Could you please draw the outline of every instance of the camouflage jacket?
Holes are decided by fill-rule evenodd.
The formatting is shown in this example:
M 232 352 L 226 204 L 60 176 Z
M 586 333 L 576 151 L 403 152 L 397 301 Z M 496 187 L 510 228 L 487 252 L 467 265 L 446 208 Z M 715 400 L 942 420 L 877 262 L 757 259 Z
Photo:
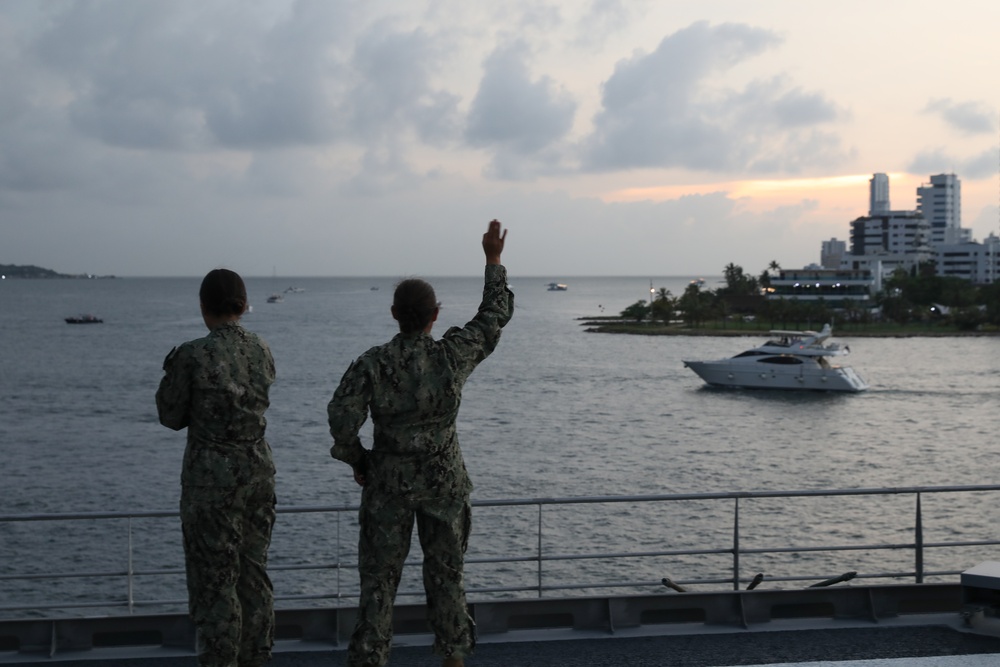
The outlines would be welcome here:
M 460 406 L 462 389 L 471 372 L 497 347 L 502 329 L 512 317 L 513 295 L 507 287 L 506 269 L 501 265 L 486 265 L 483 297 L 477 315 L 463 327 L 451 327 L 439 341 L 424 333 L 398 334 L 390 342 L 370 349 L 349 366 L 328 405 L 328 420 L 334 443 L 331 452 L 333 457 L 364 470 L 370 485 L 391 493 L 430 491 L 436 494 L 468 493 L 471 488 L 456 435 L 456 419 Z M 372 450 L 365 450 L 358 435 L 370 411 L 374 426 Z
M 266 423 L 264 414 L 269 405 L 268 391 L 275 378 L 275 368 L 271 353 L 266 343 L 234 321 L 213 329 L 206 337 L 187 342 L 171 351 L 164 361 L 165 374 L 155 395 L 160 422 L 173 430 L 189 429 L 182 471 L 181 484 L 195 486 L 236 486 L 274 473 L 270 447 L 264 438 Z

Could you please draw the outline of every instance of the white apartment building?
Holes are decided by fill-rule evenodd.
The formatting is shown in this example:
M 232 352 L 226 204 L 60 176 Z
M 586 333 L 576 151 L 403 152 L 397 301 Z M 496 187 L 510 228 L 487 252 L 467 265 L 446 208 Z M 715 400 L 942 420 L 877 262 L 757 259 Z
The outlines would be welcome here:
M 845 256 L 841 268 L 848 269 L 869 271 L 873 278 L 871 285 L 873 293 L 881 290 L 884 281 L 898 269 L 902 269 L 908 273 L 913 272 L 920 264 L 935 260 L 935 252 L 929 248 L 925 247 L 921 250 L 901 253 L 885 253 L 857 256 L 851 255 Z
M 889 195 L 889 179 L 887 174 L 883 173 L 877 173 L 869 180 L 870 186 L 870 196 L 869 215 L 874 215 L 886 213 L 891 210 Z
M 835 238 L 821 242 L 821 269 L 815 265 L 799 270 L 782 270 L 778 276 L 771 278 L 772 290 L 768 297 L 827 301 L 841 305 L 847 301 L 867 302 L 866 294 L 874 294 L 881 290 L 885 279 L 898 269 L 911 272 L 923 263 L 934 263 L 937 275 L 958 277 L 977 284 L 990 284 L 1000 280 L 1000 237 L 992 233 L 983 243 L 973 242 L 970 230 L 961 228 L 961 183 L 955 174 L 936 174 L 917 189 L 917 210 L 891 210 L 889 195 L 889 180 L 887 174 L 875 173 L 870 180 L 869 213 L 850 222 L 850 253 L 846 252 L 846 243 Z
M 935 256 L 937 275 L 962 278 L 977 284 L 990 284 L 996 282 L 1000 275 L 1000 238 L 992 233 L 981 243 L 973 242 L 949 244 L 941 244 L 935 248 Z
M 961 228 L 961 182 L 955 174 L 939 174 L 930 176 L 929 181 L 917 188 L 917 209 L 913 211 L 894 211 L 889 208 L 889 183 L 887 174 L 874 174 L 870 180 L 869 215 L 851 222 L 850 254 L 842 256 L 841 268 L 871 269 L 880 280 L 899 267 L 908 270 L 923 262 L 935 262 L 937 275 L 958 277 L 980 284 L 995 282 L 1000 276 L 997 264 L 997 238 L 993 234 L 983 243 L 973 242 L 971 229 Z
M 930 223 L 931 233 L 929 241 L 931 245 L 953 244 L 971 240 L 971 238 L 963 238 L 963 231 L 961 227 L 961 183 L 955 174 L 938 174 L 930 177 L 930 182 L 917 188 L 917 209 Z M 967 236 L 971 237 L 970 230 L 964 230 Z
M 887 211 L 882 213 L 861 217 L 851 222 L 851 255 L 856 256 L 885 253 L 894 254 L 917 251 L 928 244 L 930 233 L 930 225 L 919 211 Z

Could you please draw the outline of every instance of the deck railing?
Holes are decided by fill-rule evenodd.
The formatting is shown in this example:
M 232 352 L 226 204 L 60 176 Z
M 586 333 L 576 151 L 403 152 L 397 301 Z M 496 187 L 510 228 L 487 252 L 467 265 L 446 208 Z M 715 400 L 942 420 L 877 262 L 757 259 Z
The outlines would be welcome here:
M 707 587 L 740 589 L 755 577 L 745 560 L 777 564 L 781 559 L 804 560 L 826 568 L 820 555 L 893 552 L 896 568 L 858 570 L 857 579 L 892 579 L 907 583 L 924 583 L 929 578 L 956 577 L 976 561 L 962 556 L 945 560 L 955 566 L 936 570 L 925 565 L 930 551 L 947 550 L 954 554 L 985 553 L 997 545 L 994 517 L 961 515 L 966 531 L 955 530 L 954 508 L 996 507 L 997 485 L 767 491 L 483 500 L 473 501 L 476 512 L 529 512 L 531 546 L 512 553 L 480 553 L 472 549 L 465 560 L 467 573 L 520 569 L 516 582 L 482 583 L 496 578 L 469 576 L 469 601 L 613 589 L 629 592 L 664 592 L 664 582 L 688 590 Z M 147 521 L 179 521 L 178 511 L 0 514 L 0 536 L 8 535 L 15 528 L 53 522 L 124 522 L 125 542 L 124 567 L 94 570 L 72 569 L 77 551 L 59 543 L 58 531 L 47 537 L 46 554 L 23 552 L 9 542 L 4 549 L 7 566 L 0 576 L 0 616 L 49 614 L 96 608 L 130 614 L 140 607 L 146 609 L 186 605 L 180 595 L 167 600 L 141 596 L 139 583 L 155 578 L 183 579 L 183 567 L 136 567 L 134 541 Z M 792 544 L 792 536 L 775 534 L 758 546 L 755 511 L 759 502 L 780 501 L 780 511 L 768 506 L 771 524 L 781 526 L 781 514 L 796 502 L 858 498 L 869 505 L 873 521 L 878 511 L 877 497 L 912 497 L 911 520 L 889 532 L 906 535 L 903 540 L 865 541 L 866 531 L 849 529 L 859 521 L 822 519 L 822 530 L 812 530 L 807 544 Z M 597 550 L 586 547 L 582 526 L 612 526 L 623 507 L 667 512 L 669 518 L 681 513 L 678 508 L 691 503 L 727 520 L 732 536 L 720 542 L 720 530 L 678 539 L 676 530 L 649 548 L 608 549 L 604 541 Z M 344 582 L 343 571 L 355 578 L 356 562 L 342 553 L 341 546 L 356 544 L 356 506 L 278 507 L 279 523 L 295 515 L 333 515 L 335 558 L 324 562 L 270 562 L 271 578 L 334 576 L 336 581 L 319 592 L 288 594 L 275 591 L 278 606 L 309 601 L 326 603 L 357 598 L 357 587 Z M 112 580 L 114 590 L 104 599 L 77 599 L 80 595 L 46 593 L 44 602 L 29 600 L 33 582 L 43 582 L 59 591 L 70 591 L 74 580 Z M 624 570 L 657 574 L 640 578 L 621 577 L 622 568 L 583 567 L 569 579 L 559 580 L 566 569 L 586 561 L 597 563 L 653 563 Z M 839 572 L 815 572 L 768 575 L 765 580 L 803 586 L 822 581 Z M 924 498 L 951 494 L 960 501 L 942 505 L 929 516 L 924 507 Z M 946 540 L 925 540 L 928 522 L 954 537 Z M 419 572 L 420 549 L 414 546 L 406 566 Z M 825 542 L 825 538 L 846 533 L 861 540 Z M 399 596 L 422 595 L 419 586 L 404 587 Z M 572 526 L 555 515 L 569 509 Z M 477 535 L 491 529 L 477 518 Z M 46 571 L 28 571 L 44 561 Z M 179 542 L 168 546 L 180 550 Z

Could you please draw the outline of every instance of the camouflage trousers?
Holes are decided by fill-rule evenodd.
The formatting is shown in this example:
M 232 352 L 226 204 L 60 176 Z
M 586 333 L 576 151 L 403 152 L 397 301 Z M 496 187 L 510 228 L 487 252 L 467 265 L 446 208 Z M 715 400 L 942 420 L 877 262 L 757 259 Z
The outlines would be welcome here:
M 463 576 L 464 558 L 471 527 L 471 507 L 468 496 L 455 498 L 439 498 L 415 502 L 377 493 L 368 485 L 364 490 L 360 514 L 359 565 L 361 588 L 358 617 L 347 654 L 347 667 L 380 666 L 387 664 L 391 647 L 393 606 L 404 562 L 409 551 L 414 519 L 423 553 L 423 579 L 427 602 L 428 621 L 435 635 L 434 652 L 443 657 L 462 657 L 472 654 L 476 640 L 475 624 L 467 610 Z
M 274 478 L 266 478 L 246 485 L 233 487 L 182 487 L 181 512 L 190 614 L 198 633 L 198 660 L 201 667 L 257 667 L 270 660 L 274 629 L 273 590 L 266 569 L 268 549 L 275 518 Z

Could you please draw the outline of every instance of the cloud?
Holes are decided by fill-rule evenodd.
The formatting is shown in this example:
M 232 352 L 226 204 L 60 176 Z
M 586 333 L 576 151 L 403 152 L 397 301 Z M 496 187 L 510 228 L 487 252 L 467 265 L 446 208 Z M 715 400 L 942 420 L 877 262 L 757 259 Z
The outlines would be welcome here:
M 971 179 L 996 177 L 998 170 L 998 157 L 997 150 L 993 148 L 989 148 L 976 155 L 966 158 L 962 163 L 960 174 Z
M 285 12 L 270 15 L 249 10 L 240 2 L 217 2 L 202 4 L 90 2 L 62 5 L 36 43 L 33 54 L 64 82 L 70 96 L 65 106 L 76 129 L 111 146 L 157 150 L 204 150 L 215 147 L 263 149 L 330 141 L 337 129 L 336 98 L 330 84 L 339 65 L 333 56 L 339 26 L 350 23 L 350 15 L 341 3 L 298 2 Z
M 430 143 L 445 143 L 458 137 L 459 124 L 457 109 L 459 97 L 445 90 L 434 89 L 430 83 L 433 70 L 445 56 L 437 51 L 433 37 L 421 29 L 406 31 L 393 30 L 387 22 L 375 26 L 359 39 L 352 61 L 352 72 L 357 81 L 349 95 L 352 112 L 352 128 L 365 140 L 379 139 L 388 134 L 396 133 L 401 125 L 415 130 L 420 138 Z
M 414 145 L 449 146 L 461 138 L 460 96 L 431 83 L 448 54 L 425 29 L 397 27 L 389 17 L 372 22 L 351 4 L 308 0 L 250 6 L 235 0 L 203 4 L 92 2 L 57 5 L 49 20 L 29 36 L 11 27 L 15 39 L 0 45 L 0 72 L 18 75 L 5 78 L 5 89 L 14 95 L 0 99 L 0 116 L 6 129 L 0 133 L 0 188 L 57 188 L 99 177 L 90 170 L 93 162 L 129 164 L 140 154 L 151 163 L 172 152 L 206 155 L 244 153 L 243 165 L 254 169 L 240 176 L 238 163 L 229 163 L 215 185 L 231 191 L 257 183 L 252 192 L 262 195 L 295 192 L 294 173 L 284 171 L 287 165 L 300 163 L 300 175 L 316 163 L 283 156 L 284 151 L 337 149 L 341 161 L 355 161 L 353 180 L 343 181 L 347 188 L 375 193 L 411 182 L 413 177 L 407 156 Z M 279 179 L 273 186 L 259 188 L 264 172 Z M 265 166 L 265 152 L 274 155 L 275 167 Z M 206 183 L 197 173 L 190 174 L 191 180 Z M 6 26 L 0 13 L 0 36 Z
M 399 149 L 391 144 L 385 145 L 376 145 L 367 149 L 358 164 L 359 170 L 347 179 L 342 189 L 345 194 L 375 197 L 390 194 L 398 195 L 401 191 L 415 188 L 420 185 L 422 179 Z
M 592 0 L 577 21 L 575 44 L 578 48 L 590 50 L 603 46 L 609 36 L 620 33 L 626 29 L 631 19 L 645 11 L 649 3 L 647 0 L 631 0 L 627 2 L 620 0 Z
M 962 102 L 958 103 L 946 98 L 931 100 L 925 108 L 924 112 L 938 116 L 951 128 L 965 134 L 975 134 L 994 133 L 996 128 L 997 114 L 991 107 L 984 102 L 978 101 Z
M 820 93 L 803 91 L 779 77 L 750 83 L 741 90 L 720 88 L 720 78 L 739 65 L 782 43 L 774 32 L 739 24 L 710 25 L 700 21 L 663 39 L 654 53 L 640 53 L 618 63 L 612 76 L 603 85 L 602 108 L 595 117 L 593 134 L 583 142 L 584 168 L 593 171 L 649 167 L 679 167 L 703 170 L 727 170 L 758 173 L 797 172 L 814 165 L 834 166 L 847 156 L 835 134 L 818 130 L 818 125 L 840 119 L 845 114 Z
M 352 87 L 344 96 L 345 104 L 350 110 L 350 131 L 344 142 L 360 146 L 364 152 L 356 166 L 358 170 L 345 185 L 345 192 L 374 196 L 418 186 L 422 177 L 411 163 L 409 150 L 415 145 L 448 148 L 461 140 L 462 120 L 458 108 L 461 97 L 443 88 L 435 87 L 432 82 L 447 55 L 432 35 L 422 29 L 399 29 L 388 20 L 378 22 L 359 37 L 349 65 Z
M 524 43 L 514 42 L 497 48 L 484 62 L 484 75 L 470 107 L 464 139 L 472 146 L 494 150 L 495 155 L 492 172 L 502 178 L 516 178 L 525 174 L 515 174 L 511 167 L 514 162 L 533 158 L 545 161 L 546 152 L 569 133 L 576 108 L 576 102 L 551 79 L 545 76 L 532 80 L 525 60 L 528 49 Z
M 949 154 L 945 149 L 935 148 L 918 153 L 908 165 L 907 171 L 918 174 L 929 174 L 952 173 L 958 174 L 961 179 L 977 179 L 988 178 L 996 176 L 998 168 L 998 156 L 995 148 L 991 148 L 976 154 L 964 158 Z

